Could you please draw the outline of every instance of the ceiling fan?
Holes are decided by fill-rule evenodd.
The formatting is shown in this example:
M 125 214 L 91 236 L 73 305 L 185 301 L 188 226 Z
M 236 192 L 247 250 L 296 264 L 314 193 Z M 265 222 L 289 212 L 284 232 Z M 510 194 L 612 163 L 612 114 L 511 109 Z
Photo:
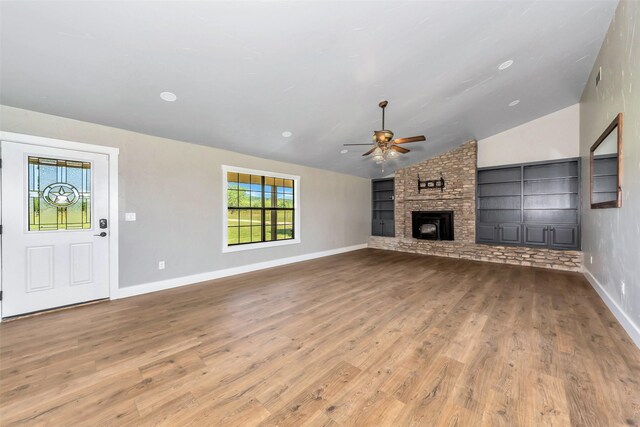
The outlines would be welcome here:
M 384 100 L 379 103 L 379 106 L 382 110 L 382 130 L 374 131 L 372 136 L 374 147 L 362 155 L 365 156 L 373 154 L 373 158 L 377 164 L 383 163 L 388 158 L 394 158 L 401 154 L 410 152 L 410 150 L 398 145 L 403 144 L 427 140 L 423 135 L 405 138 L 400 138 L 392 140 L 394 134 L 391 130 L 384 130 L 385 109 L 388 104 L 388 101 Z M 372 145 L 370 144 L 343 144 L 347 146 Z

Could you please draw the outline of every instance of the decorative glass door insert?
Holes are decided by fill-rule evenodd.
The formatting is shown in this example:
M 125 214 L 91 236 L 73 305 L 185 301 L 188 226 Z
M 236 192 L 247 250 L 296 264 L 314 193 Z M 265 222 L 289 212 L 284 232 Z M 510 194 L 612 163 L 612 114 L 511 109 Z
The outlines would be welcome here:
M 91 228 L 91 162 L 86 162 L 28 156 L 28 199 L 29 231 L 74 230 Z

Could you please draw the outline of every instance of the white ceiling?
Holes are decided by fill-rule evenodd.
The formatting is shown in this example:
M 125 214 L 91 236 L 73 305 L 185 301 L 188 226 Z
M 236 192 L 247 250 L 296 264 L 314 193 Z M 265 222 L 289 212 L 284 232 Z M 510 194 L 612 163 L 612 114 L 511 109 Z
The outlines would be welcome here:
M 399 137 L 425 134 L 429 142 L 406 145 L 413 152 L 387 164 L 385 175 L 396 168 L 422 160 L 472 138 L 483 138 L 578 102 L 618 2 L 614 1 L 564 1 L 292 2 L 185 2 L 113 1 L 65 2 L 5 1 L 1 2 L 0 100 L 2 104 L 275 159 L 369 177 L 384 175 L 370 159 L 359 156 L 368 147 L 351 147 L 348 154 L 339 154 L 343 143 L 369 143 L 372 130 L 380 128 L 379 100 L 389 99 L 385 126 Z M 169 104 L 158 97 L 163 90 L 177 93 L 178 101 Z M 509 58 L 515 61 L 512 67 L 499 72 L 498 65 Z M 293 137 L 282 138 L 282 131 L 292 131 Z M 507 106 L 514 99 L 522 101 L 515 107 Z

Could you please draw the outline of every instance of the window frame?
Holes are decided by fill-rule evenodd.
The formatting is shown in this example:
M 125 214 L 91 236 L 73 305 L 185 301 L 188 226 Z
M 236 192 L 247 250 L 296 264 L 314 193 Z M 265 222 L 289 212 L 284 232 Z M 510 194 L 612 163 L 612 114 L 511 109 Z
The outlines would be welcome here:
M 301 243 L 300 199 L 300 177 L 295 175 L 251 169 L 226 165 L 221 165 L 222 177 L 222 252 L 225 253 L 256 249 L 295 244 Z M 293 224 L 294 238 L 290 239 L 229 245 L 228 240 L 228 206 L 227 199 L 228 177 L 228 172 L 246 174 L 269 177 L 289 179 L 294 181 L 294 189 Z

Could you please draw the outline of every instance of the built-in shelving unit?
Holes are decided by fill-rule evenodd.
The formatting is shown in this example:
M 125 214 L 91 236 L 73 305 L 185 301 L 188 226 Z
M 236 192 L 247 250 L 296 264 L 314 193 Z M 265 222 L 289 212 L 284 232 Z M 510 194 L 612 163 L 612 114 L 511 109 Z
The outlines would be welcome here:
M 578 159 L 567 159 L 557 161 L 532 163 L 479 169 L 477 176 L 477 242 L 501 244 L 534 246 L 539 247 L 544 246 L 556 249 L 579 249 L 580 202 L 579 183 L 580 164 Z
M 372 235 L 377 236 L 395 237 L 394 196 L 394 178 L 389 179 L 380 179 L 372 180 Z

